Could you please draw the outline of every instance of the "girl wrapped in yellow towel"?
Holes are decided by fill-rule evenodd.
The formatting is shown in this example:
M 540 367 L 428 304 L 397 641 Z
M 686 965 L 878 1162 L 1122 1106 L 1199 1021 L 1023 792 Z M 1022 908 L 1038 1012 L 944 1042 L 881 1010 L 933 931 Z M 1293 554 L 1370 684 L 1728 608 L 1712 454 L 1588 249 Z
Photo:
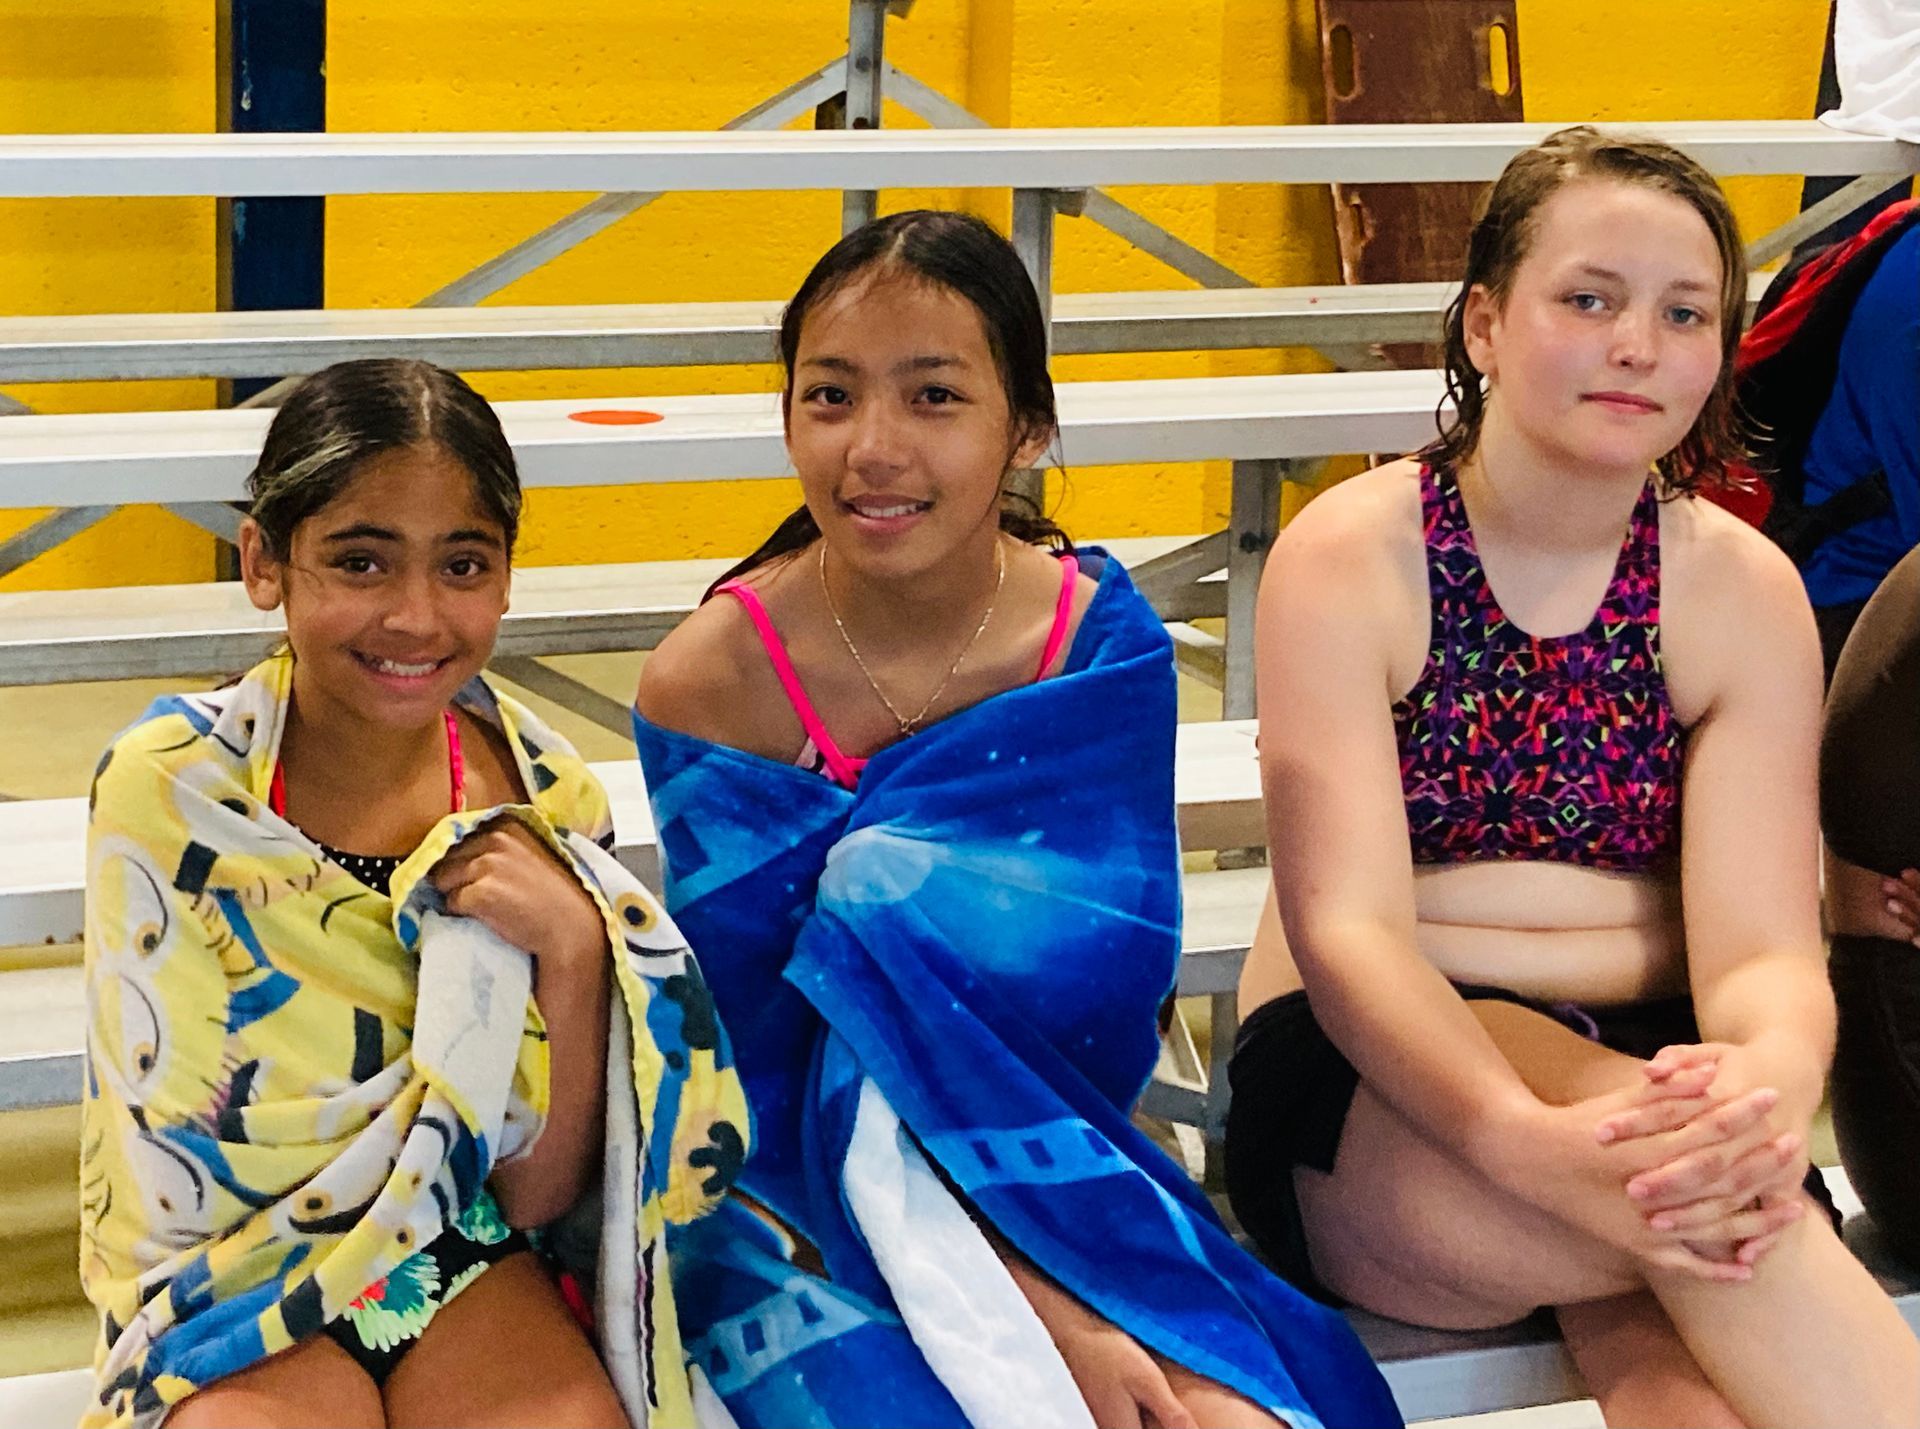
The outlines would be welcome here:
M 512 453 L 489 406 L 456 376 L 420 362 L 347 362 L 305 380 L 276 415 L 249 486 L 253 510 L 241 533 L 243 579 L 256 606 L 285 608 L 289 647 L 225 690 L 160 700 L 107 750 L 93 787 L 86 922 L 89 1047 L 83 1152 L 82 1279 L 102 1318 L 90 1426 L 509 1423 L 679 1425 L 693 1420 L 662 1236 L 721 1197 L 745 1154 L 746 1114 L 730 1054 L 694 959 L 651 897 L 609 853 L 613 829 L 606 794 L 570 746 L 482 676 L 504 608 L 521 495 Z

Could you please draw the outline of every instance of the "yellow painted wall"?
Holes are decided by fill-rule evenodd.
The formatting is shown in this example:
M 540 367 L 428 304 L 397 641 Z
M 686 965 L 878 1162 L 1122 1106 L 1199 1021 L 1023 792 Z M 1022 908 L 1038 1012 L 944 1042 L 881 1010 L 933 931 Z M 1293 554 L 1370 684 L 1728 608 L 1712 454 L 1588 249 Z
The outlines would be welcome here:
M 843 51 L 845 0 L 557 1 L 541 8 L 500 0 L 423 0 L 398 7 L 334 0 L 329 9 L 329 123 L 334 130 L 710 129 Z M 1316 28 L 1308 0 L 1199 0 L 1170 10 L 1162 0 L 920 0 L 910 18 L 889 24 L 889 59 L 997 124 L 1294 124 L 1320 118 Z M 1813 104 L 1824 19 L 1818 0 L 1749 0 L 1738 8 L 1641 0 L 1521 0 L 1519 38 L 1529 119 L 1804 118 Z M 213 117 L 212 3 L 0 0 L 0 130 L 205 129 Z M 783 296 L 837 233 L 837 195 L 671 195 L 490 300 L 497 303 L 664 301 Z M 210 307 L 213 288 L 210 202 L 0 204 L 0 308 L 18 313 Z M 342 198 L 329 202 L 327 300 L 334 306 L 405 306 L 550 222 L 590 196 Z M 758 482 L 534 494 L 522 555 L 529 562 L 662 558 L 742 552 L 795 500 L 790 483 Z M 1125 190 L 1117 196 L 1264 285 L 1335 281 L 1336 268 L 1324 190 L 1252 187 Z M 1207 466 L 1072 472 L 1063 512 L 1071 529 L 1094 536 L 1207 529 L 1226 511 L 1225 470 Z M 40 584 L 195 578 L 205 573 L 206 543 L 156 525 L 169 518 L 123 516 L 98 539 L 41 561 L 15 579 Z M 771 389 L 769 368 L 481 374 L 477 385 L 495 398 Z M 1060 226 L 1057 273 L 1064 292 L 1186 284 L 1089 222 L 1067 219 Z M 1299 352 L 1067 358 L 1061 379 L 1281 371 L 1314 364 Z M 14 390 L 49 411 L 205 402 L 204 383 Z M 1797 179 L 1731 182 L 1741 216 L 1754 232 L 1792 213 Z M 1005 222 L 1004 196 L 887 193 L 883 207 L 968 203 Z M 888 124 L 914 122 L 890 107 Z
M 212 4 L 161 0 L 138 6 L 122 0 L 0 0 L 0 133 L 205 130 L 213 121 Z M 34 315 L 207 309 L 214 305 L 212 200 L 99 199 L 52 202 L 0 199 L 0 313 Z M 150 507 L 127 509 L 0 582 L 0 590 L 209 579 L 213 573 L 211 543 L 198 529 Z M 211 382 L 15 385 L 7 393 L 43 412 L 71 412 L 204 407 L 212 400 Z M 0 510 L 0 540 L 31 524 L 47 512 Z
M 1543 122 L 1805 118 L 1814 112 L 1828 7 L 1822 0 L 1744 0 L 1737 4 L 1675 3 L 1670 0 L 1611 0 L 1605 5 L 1581 0 L 1518 0 L 1521 63 L 1528 119 Z M 1802 180 L 1793 177 L 1731 178 L 1724 184 L 1745 232 L 1755 238 L 1797 213 Z
M 400 19 L 386 6 L 334 3 L 329 9 L 329 120 L 334 129 L 713 129 L 845 51 L 846 6 L 836 0 L 786 0 L 753 12 L 727 0 L 635 5 L 629 0 L 567 0 L 561 25 L 553 10 L 496 2 L 459 8 L 476 16 L 441 82 L 421 83 L 420 54 L 444 54 L 450 8 L 409 5 Z M 838 230 L 838 195 L 670 195 L 503 291 L 493 303 L 700 301 L 785 295 Z M 328 205 L 329 303 L 337 306 L 410 304 L 593 197 L 481 195 L 346 199 Z M 531 492 L 520 559 L 530 563 L 645 559 L 745 552 L 797 502 L 797 487 L 782 481 Z M 774 390 L 771 368 L 697 368 L 478 374 L 475 385 L 493 398 Z M 893 59 L 950 86 L 964 59 L 962 27 L 934 13 L 891 29 Z

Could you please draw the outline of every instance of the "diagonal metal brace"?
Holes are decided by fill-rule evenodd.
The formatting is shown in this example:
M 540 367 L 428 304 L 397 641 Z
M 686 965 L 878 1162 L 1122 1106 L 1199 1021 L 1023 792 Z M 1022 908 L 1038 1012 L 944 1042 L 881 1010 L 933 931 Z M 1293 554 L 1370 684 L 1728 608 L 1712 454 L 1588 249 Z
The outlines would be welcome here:
M 0 543 L 0 578 L 11 574 L 39 556 L 98 524 L 118 508 L 109 506 L 85 506 L 64 509 L 50 514 Z
M 1142 563 L 1129 573 L 1137 589 L 1150 602 L 1158 602 L 1206 577 L 1225 569 L 1228 564 L 1231 538 L 1229 531 L 1222 530 Z
M 1225 691 L 1227 667 L 1225 641 L 1186 623 L 1175 622 L 1166 627 L 1173 644 L 1176 667 L 1212 689 Z
M 631 709 L 619 702 L 532 657 L 522 656 L 495 656 L 489 666 L 500 675 L 527 690 L 558 705 L 606 730 L 631 740 L 633 732 Z
M 1748 263 L 1758 269 L 1790 251 L 1803 241 L 1897 185 L 1909 184 L 1911 176 L 1903 174 L 1875 174 L 1855 179 L 1805 210 L 1788 222 L 1755 240 L 1747 249 Z
M 1090 190 L 1079 201 L 1081 215 L 1109 229 L 1118 236 L 1206 288 L 1254 288 L 1258 284 L 1099 190 Z M 996 127 L 923 82 L 889 64 L 884 67 L 885 92 L 899 104 L 936 127 L 962 129 L 987 129 Z M 1060 211 L 1072 213 L 1073 207 L 1063 204 Z
M 659 191 L 602 195 L 423 299 L 414 306 L 425 308 L 474 306 L 665 195 Z M 778 129 L 844 90 L 847 58 L 842 55 L 781 92 L 719 127 L 723 131 Z M 237 405 L 250 408 L 275 406 L 299 378 L 290 375 Z
M 1257 287 L 1255 282 L 1100 190 L 1086 192 L 1082 216 L 1106 228 L 1117 236 L 1204 287 L 1226 289 Z
M 420 301 L 419 307 L 470 307 L 663 196 L 659 191 L 604 195 Z M 847 59 L 842 55 L 776 95 L 720 126 L 720 131 L 779 129 L 845 89 Z
M 240 507 L 222 502 L 172 503 L 163 509 L 230 544 L 237 545 L 240 525 L 245 513 Z

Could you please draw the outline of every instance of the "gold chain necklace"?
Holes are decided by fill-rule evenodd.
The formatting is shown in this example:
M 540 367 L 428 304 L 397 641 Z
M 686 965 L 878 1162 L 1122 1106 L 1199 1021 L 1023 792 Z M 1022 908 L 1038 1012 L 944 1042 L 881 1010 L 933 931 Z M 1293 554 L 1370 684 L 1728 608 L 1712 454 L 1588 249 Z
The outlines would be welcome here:
M 825 573 L 826 542 L 821 541 L 818 567 L 820 583 L 830 614 L 845 645 L 870 687 L 895 721 L 902 737 L 909 736 L 918 729 L 965 659 L 983 635 L 994 612 L 1004 581 L 1006 564 L 1003 544 L 996 537 L 997 577 L 993 595 L 980 623 L 932 693 L 916 714 L 910 718 L 902 716 L 875 678 L 851 638 L 834 603 Z

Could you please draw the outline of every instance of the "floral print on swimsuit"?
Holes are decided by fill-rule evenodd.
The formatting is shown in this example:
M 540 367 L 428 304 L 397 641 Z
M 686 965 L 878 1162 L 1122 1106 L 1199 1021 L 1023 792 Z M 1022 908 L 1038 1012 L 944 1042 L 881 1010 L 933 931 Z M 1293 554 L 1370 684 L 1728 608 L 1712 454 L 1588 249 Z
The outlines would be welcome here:
M 389 1371 L 413 1340 L 417 1340 L 435 1314 L 495 1262 L 528 1247 L 528 1239 L 509 1228 L 492 1194 L 484 1189 L 437 1240 L 400 1263 L 355 1298 L 328 1332 L 368 1368 Z

